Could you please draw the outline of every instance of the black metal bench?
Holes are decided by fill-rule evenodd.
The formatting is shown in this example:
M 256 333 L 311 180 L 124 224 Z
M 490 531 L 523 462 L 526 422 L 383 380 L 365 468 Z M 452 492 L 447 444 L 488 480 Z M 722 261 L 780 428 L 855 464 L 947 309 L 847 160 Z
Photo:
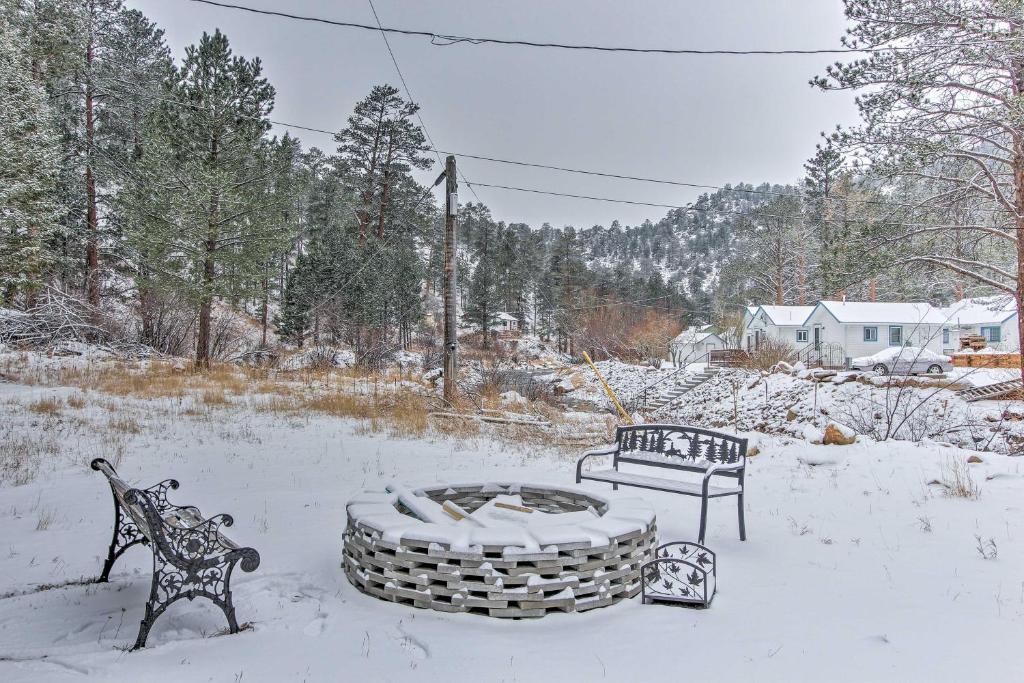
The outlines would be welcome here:
M 189 601 L 204 596 L 222 609 L 227 619 L 230 633 L 238 632 L 230 585 L 231 574 L 236 564 L 245 572 L 253 572 L 260 565 L 260 556 L 255 549 L 239 546 L 224 535 L 220 529 L 233 525 L 233 518 L 225 513 L 204 520 L 197 507 L 172 505 L 167 498 L 167 492 L 180 486 L 176 480 L 169 479 L 145 489 L 130 488 L 107 461 L 99 457 L 91 462 L 92 469 L 102 472 L 108 480 L 113 494 L 115 513 L 114 533 L 102 572 L 97 582 L 106 582 L 115 561 L 129 548 L 138 544 L 149 545 L 153 553 L 153 571 L 152 586 L 145 613 L 133 650 L 144 647 L 150 630 L 156 619 L 173 603 L 186 597 Z
M 704 543 L 708 502 L 710 498 L 737 496 L 739 534 L 741 540 L 745 540 L 744 502 L 744 479 L 746 462 L 747 440 L 742 438 L 709 430 L 685 426 L 650 424 L 617 427 L 615 444 L 585 452 L 577 463 L 576 483 L 587 480 L 611 483 L 616 491 L 620 485 L 644 488 L 702 498 L 702 504 L 698 540 Z M 620 463 L 702 474 L 702 481 L 693 482 L 631 472 L 619 472 Z M 583 463 L 591 457 L 612 456 L 612 468 L 583 471 Z M 735 480 L 735 485 L 711 485 L 712 477 L 725 477 Z

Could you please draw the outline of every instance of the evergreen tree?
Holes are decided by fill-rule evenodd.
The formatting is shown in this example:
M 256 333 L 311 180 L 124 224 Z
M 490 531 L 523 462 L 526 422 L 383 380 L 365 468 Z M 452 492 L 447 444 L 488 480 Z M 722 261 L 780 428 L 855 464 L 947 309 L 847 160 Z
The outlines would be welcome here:
M 472 237 L 472 242 L 469 246 L 475 262 L 468 288 L 467 302 L 464 317 L 481 331 L 483 348 L 489 348 L 490 331 L 496 319 L 497 282 L 496 275 L 496 267 L 498 247 L 497 238 L 497 227 L 491 217 L 489 209 L 481 204 L 468 203 L 461 211 L 461 224 Z
M 171 255 L 174 281 L 197 307 L 196 365 L 208 367 L 211 353 L 211 325 L 214 302 L 219 297 L 239 298 L 255 290 L 269 257 L 283 243 L 279 223 L 270 218 L 277 198 L 269 191 L 270 179 L 285 171 L 275 162 L 264 136 L 269 128 L 267 117 L 273 105 L 274 90 L 263 76 L 260 60 L 233 56 L 227 37 L 218 31 L 203 36 L 199 44 L 187 48 L 182 66 L 173 70 L 166 84 L 166 96 L 157 113 L 162 143 L 151 150 L 156 158 L 150 166 L 148 182 L 159 187 L 165 206 L 159 221 L 153 222 L 142 243 L 154 252 Z
M 9 25 L 0 25 L 0 305 L 14 303 L 19 295 L 24 295 L 23 303 L 30 303 L 32 293 L 43 283 L 50 258 L 48 244 L 58 229 L 60 211 L 56 199 L 60 157 L 58 139 L 53 129 L 45 91 L 31 76 L 31 58 L 26 40 Z

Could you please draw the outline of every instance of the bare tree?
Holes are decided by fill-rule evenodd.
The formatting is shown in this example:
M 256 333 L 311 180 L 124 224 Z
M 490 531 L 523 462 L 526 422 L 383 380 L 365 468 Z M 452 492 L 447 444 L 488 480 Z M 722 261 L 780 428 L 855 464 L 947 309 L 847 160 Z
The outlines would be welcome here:
M 869 53 L 866 58 L 829 67 L 824 75 L 811 82 L 825 90 L 856 90 L 864 125 L 838 136 L 847 149 L 871 161 L 876 171 L 886 178 L 916 178 L 931 188 L 922 205 L 951 206 L 959 202 L 980 202 L 985 210 L 976 214 L 979 218 L 966 225 L 955 220 L 919 223 L 910 220 L 891 226 L 889 241 L 916 244 L 952 232 L 972 231 L 1012 252 L 1012 265 L 1006 267 L 997 260 L 967 257 L 939 249 L 912 252 L 905 260 L 917 264 L 936 265 L 1015 296 L 1021 333 L 1024 337 L 1024 247 L 1020 238 L 1024 225 L 1024 4 L 1017 0 L 844 0 L 846 14 L 852 23 L 843 44 Z

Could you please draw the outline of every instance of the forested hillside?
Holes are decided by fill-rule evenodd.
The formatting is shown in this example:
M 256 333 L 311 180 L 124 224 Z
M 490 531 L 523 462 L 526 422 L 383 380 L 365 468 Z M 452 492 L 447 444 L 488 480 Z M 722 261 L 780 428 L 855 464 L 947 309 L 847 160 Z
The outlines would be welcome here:
M 199 365 L 229 353 L 239 324 L 258 329 L 258 344 L 328 342 L 386 351 L 435 340 L 442 218 L 430 181 L 441 168 L 416 118 L 418 107 L 392 85 L 375 86 L 337 126 L 334 149 L 318 150 L 270 123 L 276 95 L 258 55 L 238 55 L 220 29 L 203 35 L 181 55 L 172 55 L 158 26 L 117 0 L 1 0 L 0 75 L 5 85 L 0 113 L 0 233 L 0 301 L 4 307 L 29 310 L 57 292 L 81 302 L 108 333 L 113 318 L 120 334 L 169 354 L 193 353 Z M 698 322 L 728 323 L 749 303 L 804 303 L 827 297 L 922 299 L 938 302 L 996 286 L 1003 278 L 972 277 L 973 263 L 1013 269 L 1014 251 L 984 232 L 955 227 L 993 221 L 989 199 L 946 191 L 943 203 L 924 205 L 951 162 L 935 158 L 918 178 L 884 179 L 842 153 L 839 135 L 824 140 L 791 185 L 747 184 L 707 189 L 698 199 L 636 226 L 620 225 L 611 209 L 607 226 L 529 225 L 496 221 L 480 201 L 464 203 L 459 214 L 459 295 L 463 325 L 483 330 L 498 311 L 513 313 L 526 328 L 553 338 L 565 352 L 580 344 L 599 351 L 613 351 L 639 327 L 676 328 Z

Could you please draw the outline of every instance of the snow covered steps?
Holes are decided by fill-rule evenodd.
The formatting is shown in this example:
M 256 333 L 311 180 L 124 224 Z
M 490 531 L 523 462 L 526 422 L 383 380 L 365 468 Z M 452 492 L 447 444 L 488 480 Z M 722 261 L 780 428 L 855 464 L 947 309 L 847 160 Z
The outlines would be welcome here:
M 699 373 L 686 377 L 682 383 L 670 385 L 646 404 L 646 411 L 657 411 L 674 403 L 683 396 L 718 374 L 719 368 L 708 368 Z

